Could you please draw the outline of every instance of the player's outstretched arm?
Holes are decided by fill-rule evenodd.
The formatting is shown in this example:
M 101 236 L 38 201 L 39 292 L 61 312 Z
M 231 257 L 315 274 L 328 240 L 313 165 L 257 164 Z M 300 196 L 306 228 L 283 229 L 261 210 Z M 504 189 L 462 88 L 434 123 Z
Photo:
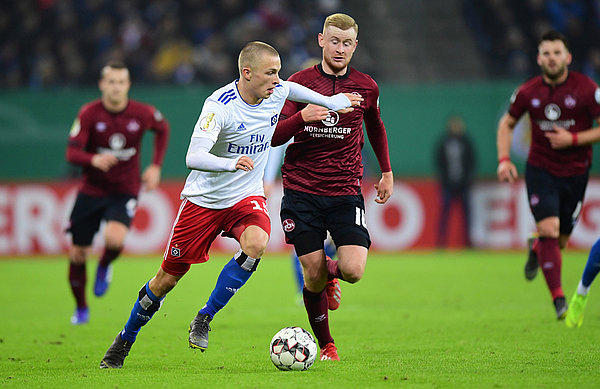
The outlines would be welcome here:
M 144 187 L 144 191 L 151 191 L 157 188 L 160 182 L 161 174 L 161 166 L 154 164 L 150 164 L 144 171 L 142 175 L 142 182 Z
M 202 171 L 217 172 L 233 172 L 238 170 L 238 162 L 241 158 L 232 159 L 219 157 L 209 152 L 215 142 L 207 138 L 197 137 L 192 137 L 190 143 L 186 157 L 186 164 L 189 169 Z
M 333 96 L 325 96 L 299 84 L 287 81 L 282 81 L 282 83 L 286 83 L 289 87 L 289 92 L 288 99 L 299 102 L 316 104 L 332 110 L 337 111 L 354 106 L 358 106 L 363 99 L 360 95 L 348 94 L 340 93 Z
M 112 167 L 118 163 L 117 157 L 111 154 L 107 153 L 94 154 L 91 160 L 91 165 L 96 168 L 104 172 L 108 172 Z
M 352 106 L 360 106 L 361 102 L 364 100 L 362 96 L 358 94 L 350 93 L 343 93 L 350 101 Z M 352 107 L 348 107 L 350 108 L 346 108 L 339 110 L 336 111 L 339 113 L 348 113 L 354 110 L 353 109 Z

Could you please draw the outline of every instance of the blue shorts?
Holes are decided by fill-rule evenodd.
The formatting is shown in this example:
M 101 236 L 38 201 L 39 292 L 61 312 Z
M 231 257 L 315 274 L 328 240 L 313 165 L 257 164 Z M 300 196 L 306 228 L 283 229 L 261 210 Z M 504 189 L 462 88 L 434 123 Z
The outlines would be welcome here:
M 583 175 L 563 177 L 555 176 L 543 169 L 527 164 L 526 168 L 525 177 L 528 195 L 529 206 L 536 222 L 538 222 L 548 217 L 559 217 L 560 229 L 560 233 L 564 235 L 570 235 L 579 217 L 586 188 L 588 183 L 589 173 Z
M 66 231 L 71 233 L 73 244 L 79 246 L 87 246 L 91 245 L 93 238 L 99 227 L 102 220 L 109 221 L 117 221 L 129 227 L 135 214 L 138 199 L 134 196 L 123 194 L 119 194 L 107 196 L 90 196 L 82 193 L 78 193 L 70 218 L 70 224 Z

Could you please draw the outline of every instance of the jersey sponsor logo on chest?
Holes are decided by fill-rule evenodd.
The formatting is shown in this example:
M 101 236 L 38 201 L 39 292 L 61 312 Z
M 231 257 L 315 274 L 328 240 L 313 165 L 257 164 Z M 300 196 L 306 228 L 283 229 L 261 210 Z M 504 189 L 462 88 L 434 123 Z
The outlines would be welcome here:
M 235 154 L 241 154 L 245 155 L 261 153 L 269 149 L 270 145 L 270 139 L 264 134 L 250 134 L 250 136 L 248 144 L 237 144 L 232 142 L 228 144 L 227 152 Z

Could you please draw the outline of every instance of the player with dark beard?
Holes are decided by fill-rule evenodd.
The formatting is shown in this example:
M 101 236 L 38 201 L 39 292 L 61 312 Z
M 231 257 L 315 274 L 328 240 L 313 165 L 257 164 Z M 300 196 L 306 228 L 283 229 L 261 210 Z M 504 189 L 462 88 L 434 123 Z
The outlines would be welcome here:
M 600 127 L 592 128 L 595 120 L 600 120 L 600 91 L 595 82 L 585 75 L 567 70 L 572 59 L 565 36 L 557 32 L 551 31 L 543 35 L 539 43 L 537 61 L 542 74 L 526 82 L 513 94 L 508 112 L 500 119 L 497 136 L 498 165 L 497 174 L 500 181 L 514 183 L 518 176 L 516 168 L 510 159 L 510 150 L 514 127 L 521 116 L 528 111 L 531 122 L 531 144 L 525 174 L 529 205 L 536 222 L 537 234 L 528 240 L 529 253 L 525 268 L 525 276 L 528 281 L 534 279 L 540 266 L 544 275 L 554 303 L 556 315 L 559 320 L 564 319 L 568 308 L 563 292 L 561 278 L 562 259 L 560 250 L 566 247 L 570 235 L 579 217 L 588 180 L 592 157 L 591 144 L 600 139 Z

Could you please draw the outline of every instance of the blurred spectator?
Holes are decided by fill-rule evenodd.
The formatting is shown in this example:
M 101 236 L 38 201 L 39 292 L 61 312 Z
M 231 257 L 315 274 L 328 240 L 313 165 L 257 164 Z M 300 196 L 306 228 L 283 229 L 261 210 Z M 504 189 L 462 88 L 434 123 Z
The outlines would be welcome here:
M 590 52 L 600 48 L 600 0 L 463 0 L 463 10 L 466 21 L 473 31 L 476 42 L 484 56 L 488 61 L 489 75 L 525 78 L 534 74 L 538 68 L 535 61 L 537 54 L 537 43 L 542 34 L 552 29 L 562 31 L 569 39 L 573 62 L 570 68 L 585 73 L 585 67 L 589 67 Z
M 217 2 L 210 0 L 25 0 L 3 3 L 3 11 L 0 16 L 0 87 L 28 86 L 34 88 L 76 84 L 95 84 L 99 69 L 109 58 L 126 62 L 137 82 L 159 82 L 185 84 L 196 82 L 220 83 L 230 79 L 236 70 L 230 64 L 230 58 L 236 56 L 242 46 L 250 40 L 263 40 L 277 47 L 286 66 L 282 70 L 283 77 L 300 70 L 304 61 L 311 57 L 311 51 L 325 15 L 338 11 L 341 5 L 340 0 L 305 0 L 300 2 L 289 0 L 221 0 Z
M 473 182 L 475 171 L 475 154 L 473 144 L 467 135 L 464 120 L 460 115 L 452 115 L 447 118 L 445 131 L 439 140 L 434 151 L 435 163 L 441 188 L 441 210 L 437 241 L 437 247 L 446 247 L 447 240 L 450 211 L 454 203 L 458 202 L 461 209 L 464 243 L 466 247 L 471 247 L 470 230 L 470 190 Z

